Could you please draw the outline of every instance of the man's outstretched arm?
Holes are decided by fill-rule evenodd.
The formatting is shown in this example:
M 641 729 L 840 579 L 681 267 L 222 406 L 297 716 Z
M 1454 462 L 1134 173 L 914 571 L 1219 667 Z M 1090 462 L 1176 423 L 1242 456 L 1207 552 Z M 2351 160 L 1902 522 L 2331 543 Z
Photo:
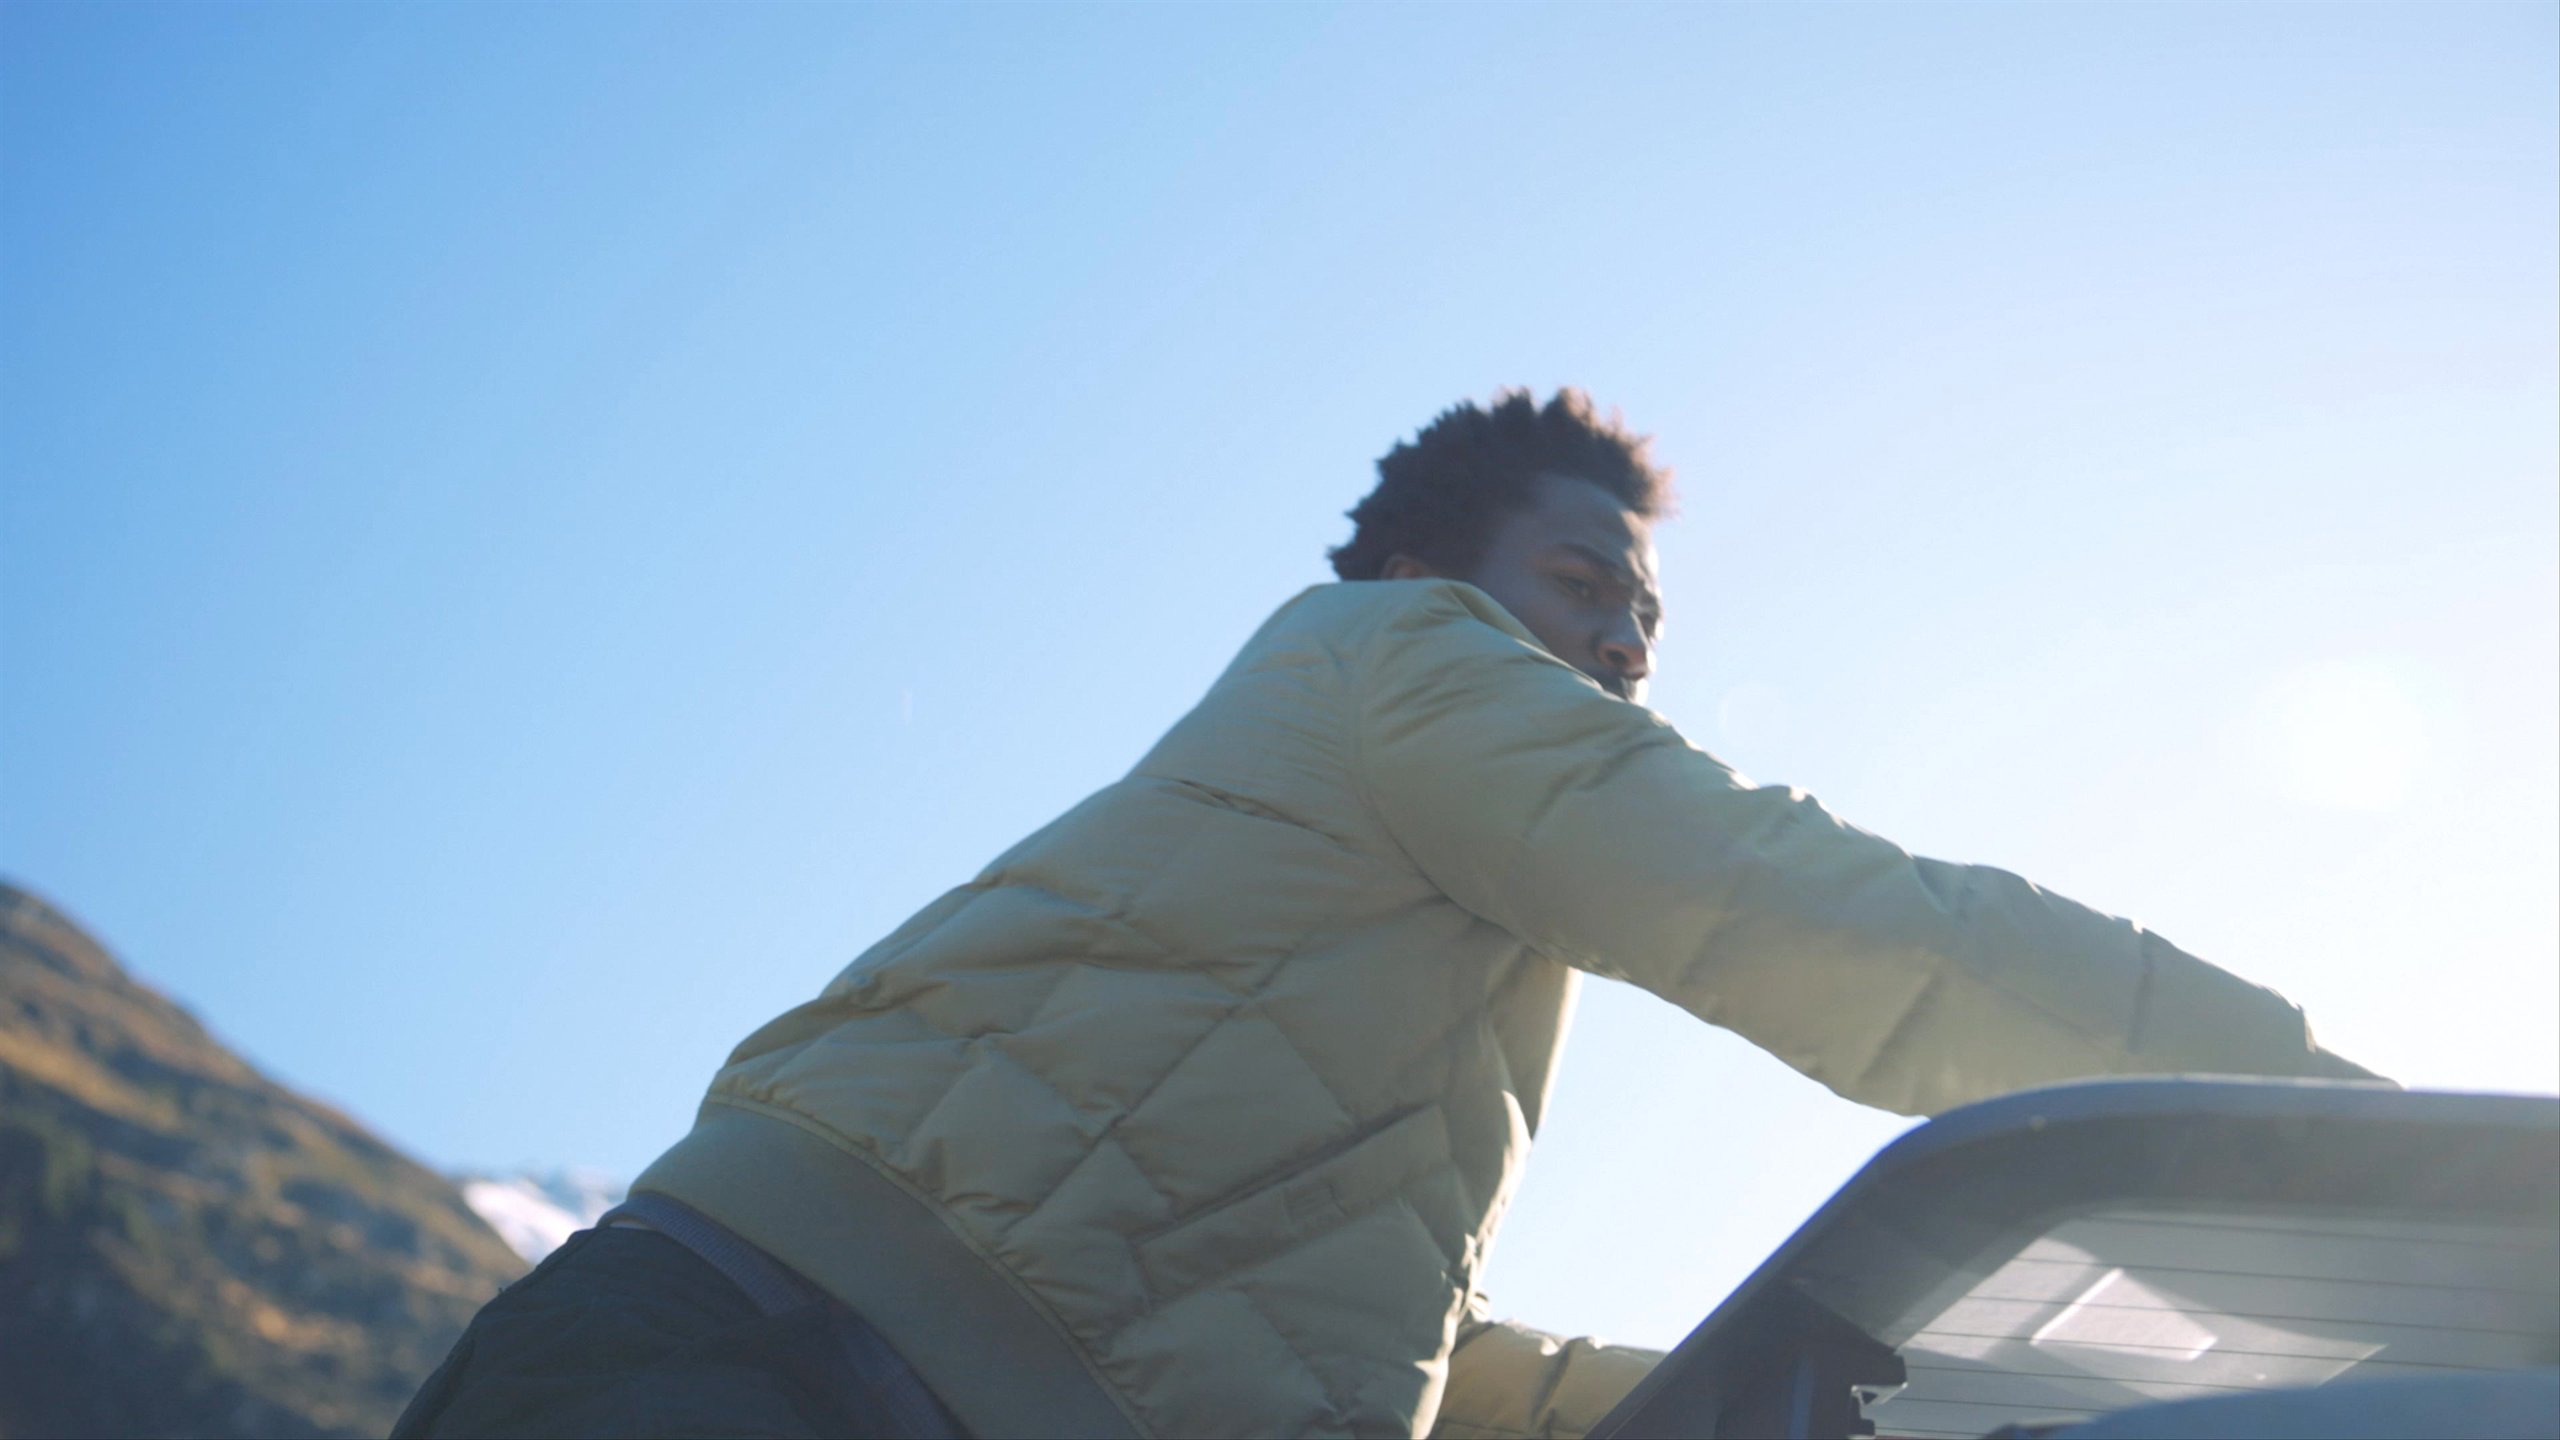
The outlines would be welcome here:
M 1458 1332 L 1442 1403 L 1429 1436 L 1436 1440 L 1579 1440 L 1661 1360 L 1663 1352 L 1584 1339 L 1563 1339 L 1511 1322 L 1490 1320 L 1481 1295 L 1473 1297 Z
M 1616 699 L 1514 633 L 1499 608 L 1470 586 L 1431 585 L 1394 610 L 1349 660 L 1362 702 L 1359 769 L 1373 805 L 1405 853 L 1451 898 L 1565 963 L 1633 982 L 1749 1039 L 1849 1099 L 1905 1114 L 1926 1114 L 2015 1089 L 2092 1076 L 2176 1072 L 2370 1078 L 2313 1042 L 2301 1012 L 2278 995 L 2199 960 L 2140 927 L 2043 890 L 2004 870 L 1925 859 L 1840 821 L 1803 792 L 1751 785 L 1646 709 Z

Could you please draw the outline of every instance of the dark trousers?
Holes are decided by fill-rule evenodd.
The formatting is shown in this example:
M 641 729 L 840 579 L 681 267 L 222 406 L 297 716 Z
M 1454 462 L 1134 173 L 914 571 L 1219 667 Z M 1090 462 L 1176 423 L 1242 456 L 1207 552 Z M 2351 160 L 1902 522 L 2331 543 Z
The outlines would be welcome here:
M 958 1436 L 963 1432 L 928 1396 L 929 1418 L 885 1392 L 862 1358 L 881 1344 L 848 1309 L 824 1299 L 769 1315 L 711 1264 L 662 1234 L 620 1227 L 582 1231 L 484 1307 L 399 1420 L 392 1440 L 432 1437 L 901 1437 Z

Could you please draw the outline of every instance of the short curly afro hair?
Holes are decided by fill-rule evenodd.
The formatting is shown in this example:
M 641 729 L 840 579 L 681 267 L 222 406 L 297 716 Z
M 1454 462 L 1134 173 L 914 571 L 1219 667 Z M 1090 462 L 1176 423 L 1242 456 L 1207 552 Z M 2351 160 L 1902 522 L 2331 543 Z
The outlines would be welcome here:
M 1541 406 L 1527 389 L 1499 390 L 1488 409 L 1468 400 L 1445 411 L 1408 442 L 1401 442 L 1377 462 L 1379 484 L 1347 514 L 1356 527 L 1351 540 L 1327 552 L 1337 576 L 1348 581 L 1378 579 L 1392 556 L 1406 553 L 1445 575 L 1462 576 L 1474 570 L 1503 516 L 1533 506 L 1538 477 L 1559 473 L 1599 484 L 1647 520 L 1668 514 L 1674 503 L 1670 474 L 1647 457 L 1649 438 L 1628 433 L 1615 414 L 1602 418 L 1584 392 L 1568 386 Z

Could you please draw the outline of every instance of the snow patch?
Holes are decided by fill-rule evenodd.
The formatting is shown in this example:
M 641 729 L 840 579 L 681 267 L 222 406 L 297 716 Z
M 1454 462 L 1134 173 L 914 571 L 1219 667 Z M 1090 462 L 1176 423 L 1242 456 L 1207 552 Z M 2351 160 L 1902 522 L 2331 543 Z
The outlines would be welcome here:
M 578 1230 L 590 1227 L 603 1213 L 622 1201 L 627 1187 L 609 1176 L 593 1170 L 574 1168 L 543 1171 L 527 1170 L 505 1175 L 467 1174 L 455 1177 L 467 1204 L 517 1253 L 530 1263 L 538 1263 Z

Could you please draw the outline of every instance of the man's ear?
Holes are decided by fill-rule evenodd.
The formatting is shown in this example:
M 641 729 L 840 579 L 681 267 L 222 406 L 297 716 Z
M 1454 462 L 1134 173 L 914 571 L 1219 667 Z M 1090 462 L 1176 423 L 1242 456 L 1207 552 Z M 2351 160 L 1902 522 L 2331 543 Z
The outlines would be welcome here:
M 1438 572 L 1424 562 L 1408 554 L 1398 552 L 1388 558 L 1381 569 L 1380 578 L 1388 580 L 1403 580 L 1425 578 L 1440 578 Z

